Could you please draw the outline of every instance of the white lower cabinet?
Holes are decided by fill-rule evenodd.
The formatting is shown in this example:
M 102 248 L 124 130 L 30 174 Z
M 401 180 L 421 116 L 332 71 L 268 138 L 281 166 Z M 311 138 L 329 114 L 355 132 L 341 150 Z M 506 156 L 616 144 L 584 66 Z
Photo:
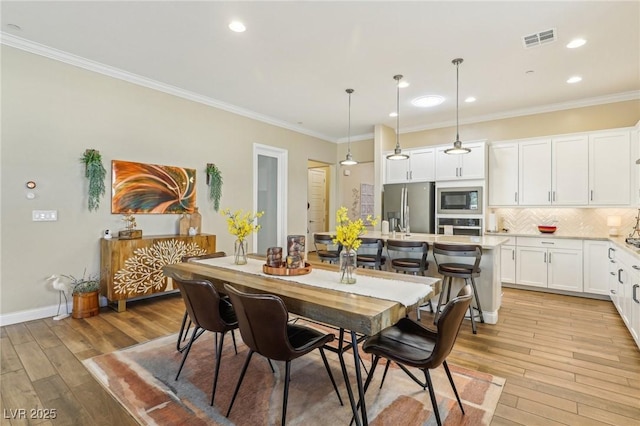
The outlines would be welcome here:
M 559 239 L 528 237 L 517 237 L 516 260 L 516 284 L 578 292 L 583 292 L 583 278 L 582 269 L 583 261 L 582 240 Z
M 629 330 L 637 345 L 640 347 L 640 259 L 622 251 L 618 251 L 610 276 L 611 295 L 612 300 Z
M 515 238 L 510 238 L 507 242 L 500 246 L 501 250 L 501 281 L 504 283 L 516 283 L 516 255 Z
M 587 240 L 583 240 L 583 291 L 587 293 L 605 295 L 609 295 L 609 267 L 610 253 L 613 254 L 609 241 Z

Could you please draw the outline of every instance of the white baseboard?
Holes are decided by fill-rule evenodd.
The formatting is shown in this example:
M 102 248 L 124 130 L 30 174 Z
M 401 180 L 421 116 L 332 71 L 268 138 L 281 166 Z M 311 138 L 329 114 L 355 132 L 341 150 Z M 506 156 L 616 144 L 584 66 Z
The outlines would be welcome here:
M 58 304 L 50 305 L 50 306 L 14 312 L 6 314 L 0 314 L 0 326 L 5 326 L 14 324 L 56 316 L 58 312 Z M 72 311 L 72 303 L 70 300 L 67 307 L 68 312 L 63 304 L 60 307 L 60 314 L 71 313 Z M 99 303 L 101 307 L 107 306 L 107 300 L 105 296 L 100 296 Z

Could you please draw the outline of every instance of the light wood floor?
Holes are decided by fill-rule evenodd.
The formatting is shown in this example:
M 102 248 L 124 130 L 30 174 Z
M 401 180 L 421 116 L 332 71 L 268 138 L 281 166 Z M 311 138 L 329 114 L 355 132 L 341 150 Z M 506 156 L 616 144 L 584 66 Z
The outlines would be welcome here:
M 505 377 L 506 383 L 492 425 L 583 425 L 600 424 L 623 425 L 640 424 L 640 353 L 611 302 L 511 289 L 505 289 L 499 325 L 480 324 L 477 335 L 472 335 L 469 322 L 465 322 L 449 362 Z M 11 410 L 36 408 L 55 409 L 58 419 L 34 421 L 30 424 L 129 425 L 136 423 L 101 387 L 82 366 L 81 360 L 177 332 L 184 310 L 180 296 L 171 295 L 128 304 L 128 310 L 121 314 L 104 307 L 99 316 L 82 320 L 68 319 L 60 321 L 44 319 L 1 328 L 1 425 L 28 424 L 24 421 L 11 421 Z M 422 321 L 430 323 L 430 315 L 425 314 Z

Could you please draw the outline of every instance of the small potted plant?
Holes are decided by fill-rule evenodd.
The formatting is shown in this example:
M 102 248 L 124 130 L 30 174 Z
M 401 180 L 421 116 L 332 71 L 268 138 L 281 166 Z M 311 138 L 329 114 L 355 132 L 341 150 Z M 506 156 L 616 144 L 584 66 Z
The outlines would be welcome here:
M 73 299 L 72 318 L 84 318 L 94 316 L 99 314 L 99 300 L 100 280 L 98 275 L 92 275 L 86 276 L 86 270 L 81 279 L 70 275 L 64 275 L 70 282 L 70 287 Z

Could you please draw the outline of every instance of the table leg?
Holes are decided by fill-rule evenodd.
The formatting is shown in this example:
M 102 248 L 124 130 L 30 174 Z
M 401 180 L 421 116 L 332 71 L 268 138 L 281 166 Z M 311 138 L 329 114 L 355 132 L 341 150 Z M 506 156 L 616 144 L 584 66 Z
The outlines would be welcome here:
M 358 351 L 358 341 L 356 333 L 353 331 L 351 331 L 352 347 L 355 365 L 357 386 L 358 386 L 358 391 L 361 407 L 362 422 L 363 426 L 367 426 L 368 424 L 366 408 L 365 397 L 363 386 L 362 377 L 359 354 Z
M 352 390 L 348 376 L 348 372 L 346 366 L 343 355 L 344 354 L 344 350 L 343 346 L 344 342 L 344 329 L 340 327 L 338 346 L 338 351 L 339 359 L 343 376 L 348 394 L 350 403 L 355 421 L 357 426 L 362 426 L 362 425 Z

